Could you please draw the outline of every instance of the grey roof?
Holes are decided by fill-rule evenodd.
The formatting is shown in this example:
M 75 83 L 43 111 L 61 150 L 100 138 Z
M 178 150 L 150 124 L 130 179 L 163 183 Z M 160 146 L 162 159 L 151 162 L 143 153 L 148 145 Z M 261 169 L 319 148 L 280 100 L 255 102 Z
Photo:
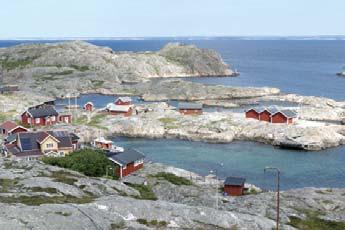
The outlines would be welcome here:
M 271 115 L 277 113 L 279 110 L 277 107 L 269 107 L 264 110 L 267 110 Z
M 68 148 L 72 147 L 72 142 L 70 134 L 66 131 L 49 131 L 46 133 L 48 133 L 54 137 L 59 141 L 58 146 L 60 148 Z
M 296 118 L 297 116 L 297 112 L 293 110 L 287 109 L 279 111 L 280 112 L 286 116 L 286 117 L 291 118 Z
M 5 138 L 5 143 L 10 143 L 16 140 L 17 138 L 17 134 L 12 134 L 8 136 Z
M 29 108 L 28 111 L 32 116 L 32 117 L 37 118 L 52 116 L 58 116 L 58 113 L 53 106 L 42 106 L 44 107 L 34 108 Z
M 224 183 L 224 185 L 229 185 L 240 186 L 244 184 L 245 182 L 245 178 L 237 177 L 227 177 Z
M 126 165 L 135 161 L 144 159 L 145 157 L 143 154 L 133 149 L 128 149 L 123 152 L 117 153 L 107 153 L 107 155 L 109 159 L 117 162 L 122 165 Z
M 202 104 L 194 103 L 179 103 L 178 106 L 179 109 L 201 109 L 203 108 Z

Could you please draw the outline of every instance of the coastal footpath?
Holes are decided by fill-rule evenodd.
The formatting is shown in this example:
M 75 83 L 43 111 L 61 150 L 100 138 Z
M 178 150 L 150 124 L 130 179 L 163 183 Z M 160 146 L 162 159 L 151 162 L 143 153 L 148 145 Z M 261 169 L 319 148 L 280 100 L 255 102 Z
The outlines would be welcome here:
M 0 205 L 1 209 L 0 226 L 6 226 L 6 229 L 71 229 L 75 230 L 82 229 L 189 229 L 273 229 L 275 225 L 275 192 L 263 192 L 254 188 L 249 190 L 249 194 L 239 197 L 233 197 L 223 196 L 219 189 L 223 183 L 211 177 L 204 177 L 188 171 L 160 164 L 148 164 L 134 176 L 121 181 L 102 178 L 91 178 L 77 172 L 44 164 L 40 162 L 29 162 L 0 159 Z M 281 193 L 280 222 L 282 229 L 297 229 L 314 224 L 322 226 L 344 227 L 345 217 L 345 189 L 313 188 L 286 190 Z M 171 180 L 167 177 L 157 176 L 174 174 L 175 180 Z M 143 194 L 143 186 L 146 192 Z

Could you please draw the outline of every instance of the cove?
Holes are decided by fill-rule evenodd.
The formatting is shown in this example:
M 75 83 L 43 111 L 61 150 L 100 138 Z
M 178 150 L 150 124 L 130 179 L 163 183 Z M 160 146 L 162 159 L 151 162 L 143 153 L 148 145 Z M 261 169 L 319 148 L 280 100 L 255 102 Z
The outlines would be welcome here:
M 146 156 L 146 160 L 162 163 L 192 171 L 202 175 L 208 175 L 211 170 L 217 169 L 219 178 L 223 179 L 227 176 L 237 176 L 246 177 L 248 183 L 251 183 L 265 189 L 274 189 L 275 185 L 275 176 L 271 173 L 264 174 L 264 166 L 274 166 L 280 168 L 281 172 L 281 188 L 285 190 L 294 188 L 309 187 L 345 188 L 345 147 L 341 147 L 315 152 L 287 150 L 277 148 L 267 145 L 258 143 L 237 141 L 229 144 L 214 144 L 172 139 L 151 139 L 139 138 L 113 137 L 113 141 L 118 145 L 128 148 L 133 148 L 143 152 Z

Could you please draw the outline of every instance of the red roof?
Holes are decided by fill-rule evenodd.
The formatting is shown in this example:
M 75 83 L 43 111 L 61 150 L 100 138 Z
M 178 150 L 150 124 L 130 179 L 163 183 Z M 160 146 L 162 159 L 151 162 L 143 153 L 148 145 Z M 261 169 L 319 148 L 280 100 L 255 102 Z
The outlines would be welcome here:
M 13 129 L 19 126 L 15 123 L 11 121 L 7 121 L 3 123 L 0 127 L 2 129 L 8 130 L 8 131 Z

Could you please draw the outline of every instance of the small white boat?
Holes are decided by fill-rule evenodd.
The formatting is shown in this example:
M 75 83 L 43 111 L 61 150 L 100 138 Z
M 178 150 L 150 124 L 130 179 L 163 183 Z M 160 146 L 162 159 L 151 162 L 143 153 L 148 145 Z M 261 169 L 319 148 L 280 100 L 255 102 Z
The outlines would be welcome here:
M 124 150 L 124 148 L 119 146 L 114 145 L 114 144 L 111 140 L 107 140 L 103 137 L 100 137 L 91 142 L 91 145 L 92 147 L 104 150 L 111 152 L 123 152 Z

